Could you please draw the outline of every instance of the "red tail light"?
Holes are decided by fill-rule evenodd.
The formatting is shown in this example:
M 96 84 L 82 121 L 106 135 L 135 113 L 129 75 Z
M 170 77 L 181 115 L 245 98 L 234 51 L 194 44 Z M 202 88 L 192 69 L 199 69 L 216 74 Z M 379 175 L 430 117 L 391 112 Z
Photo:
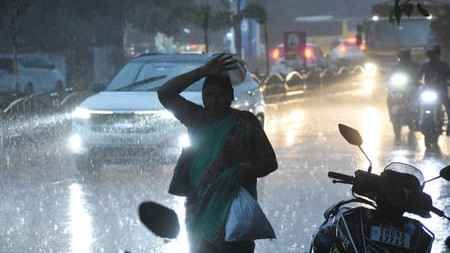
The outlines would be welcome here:
M 279 59 L 281 55 L 280 49 L 278 48 L 276 48 L 272 50 L 271 56 L 273 60 L 279 60 Z
M 340 53 L 347 53 L 347 47 L 344 45 L 340 45 L 339 48 Z
M 304 51 L 304 55 L 306 59 L 313 59 L 315 57 L 313 49 L 309 47 L 306 47 Z

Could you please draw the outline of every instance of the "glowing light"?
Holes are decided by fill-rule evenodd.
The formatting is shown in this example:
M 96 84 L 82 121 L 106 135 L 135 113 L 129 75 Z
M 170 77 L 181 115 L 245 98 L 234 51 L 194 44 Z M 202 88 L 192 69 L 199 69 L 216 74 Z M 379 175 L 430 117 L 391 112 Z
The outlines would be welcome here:
M 228 32 L 226 35 L 226 38 L 229 40 L 233 40 L 234 36 L 232 32 Z
M 365 62 L 364 69 L 364 73 L 369 76 L 375 76 L 378 71 L 378 66 L 375 64 L 371 62 L 367 62 L 366 64 Z
M 91 113 L 88 109 L 79 107 L 77 107 L 72 114 L 72 117 L 78 119 L 83 119 L 85 120 L 90 119 Z
M 435 103 L 438 99 L 438 95 L 437 92 L 429 90 L 425 90 L 427 91 L 422 92 L 420 96 L 421 101 L 426 104 L 431 104 Z
M 307 47 L 306 49 L 305 47 L 304 55 L 306 59 L 311 59 L 315 57 L 314 52 L 312 48 Z
M 191 146 L 191 142 L 190 138 L 188 134 L 184 134 L 179 137 L 179 146 L 182 148 L 186 148 Z
M 432 20 L 433 19 L 433 15 L 429 14 L 431 15 L 427 16 L 428 21 L 429 20 Z
M 400 89 L 405 87 L 407 84 L 409 80 L 409 78 L 407 74 L 403 73 L 394 73 L 391 77 L 390 82 L 393 87 L 398 88 Z
M 347 47 L 344 45 L 340 45 L 339 48 L 339 52 L 343 54 L 347 53 Z
M 73 134 L 75 135 L 70 136 L 67 143 L 67 148 L 72 152 L 76 154 L 78 154 L 82 153 L 83 148 L 82 145 L 82 141 L 81 137 L 77 134 Z
M 69 186 L 70 195 L 69 204 L 70 230 L 71 236 L 71 241 L 70 245 L 71 249 L 71 252 L 84 252 L 88 253 L 93 251 L 92 246 L 94 240 L 92 230 L 92 218 L 85 207 L 86 203 L 82 189 L 82 187 L 78 184 L 74 183 Z
M 346 42 L 350 44 L 356 44 L 357 42 L 357 38 L 355 37 L 350 37 L 346 39 Z
M 275 50 L 274 48 L 271 55 L 273 60 L 277 60 L 279 59 L 281 55 L 280 50 L 279 48 L 275 48 Z
M 374 15 L 373 17 L 372 15 L 372 21 L 376 22 L 380 20 L 378 19 L 380 19 L 378 15 Z
M 365 43 L 362 43 L 360 46 L 360 50 L 365 51 L 367 48 Z

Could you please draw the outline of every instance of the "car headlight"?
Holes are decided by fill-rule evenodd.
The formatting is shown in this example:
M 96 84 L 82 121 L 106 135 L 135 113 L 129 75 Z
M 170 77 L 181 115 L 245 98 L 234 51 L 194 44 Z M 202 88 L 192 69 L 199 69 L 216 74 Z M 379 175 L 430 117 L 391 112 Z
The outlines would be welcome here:
M 370 62 L 366 62 L 368 63 L 365 63 L 364 67 L 364 71 L 367 75 L 371 76 L 375 75 L 378 71 L 378 66 L 374 63 Z
M 437 92 L 428 90 L 421 93 L 420 98 L 422 102 L 427 104 L 431 104 L 435 103 L 438 99 L 438 95 Z
M 90 118 L 91 114 L 91 113 L 88 109 L 80 107 L 77 107 L 72 114 L 72 118 L 78 119 L 82 119 L 86 120 Z
M 72 152 L 76 154 L 79 154 L 83 152 L 83 148 L 82 141 L 81 137 L 77 134 L 73 134 L 75 135 L 70 136 L 67 143 L 67 148 Z
M 407 84 L 409 82 L 409 78 L 407 74 L 403 73 L 396 73 L 392 75 L 390 79 L 390 83 L 393 87 L 400 88 L 404 88 Z
M 190 138 L 188 134 L 184 134 L 180 136 L 178 142 L 179 140 L 179 146 L 182 148 L 187 148 L 191 146 L 191 142 Z

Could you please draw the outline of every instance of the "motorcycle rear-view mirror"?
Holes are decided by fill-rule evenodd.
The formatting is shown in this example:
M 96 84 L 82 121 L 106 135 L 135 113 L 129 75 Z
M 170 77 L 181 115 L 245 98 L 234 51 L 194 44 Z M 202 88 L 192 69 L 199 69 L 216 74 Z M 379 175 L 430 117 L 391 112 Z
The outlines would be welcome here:
M 343 137 L 349 144 L 357 146 L 361 146 L 363 143 L 362 137 L 361 136 L 357 130 L 345 125 L 341 124 L 339 124 L 338 127 L 339 127 L 339 131 L 340 133 Z
M 441 169 L 440 173 L 440 177 L 444 178 L 445 180 L 450 181 L 450 166 L 448 166 L 446 167 L 442 169 Z
M 157 236 L 162 238 L 173 239 L 177 237 L 179 233 L 180 227 L 177 214 L 171 209 L 157 203 L 149 201 L 141 203 L 138 210 L 140 219 L 147 229 L 149 230 Z

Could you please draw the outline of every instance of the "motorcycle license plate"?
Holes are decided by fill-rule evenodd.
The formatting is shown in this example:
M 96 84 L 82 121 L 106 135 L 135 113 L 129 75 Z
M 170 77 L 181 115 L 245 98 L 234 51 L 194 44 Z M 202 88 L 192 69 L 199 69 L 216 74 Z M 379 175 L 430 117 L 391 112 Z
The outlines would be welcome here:
M 379 242 L 385 244 L 397 247 L 401 247 L 403 248 L 410 249 L 411 245 L 411 235 L 407 233 L 405 233 L 395 228 L 391 227 L 385 227 L 377 225 L 373 225 L 372 227 L 371 225 L 370 235 L 370 239 L 373 241 Z

